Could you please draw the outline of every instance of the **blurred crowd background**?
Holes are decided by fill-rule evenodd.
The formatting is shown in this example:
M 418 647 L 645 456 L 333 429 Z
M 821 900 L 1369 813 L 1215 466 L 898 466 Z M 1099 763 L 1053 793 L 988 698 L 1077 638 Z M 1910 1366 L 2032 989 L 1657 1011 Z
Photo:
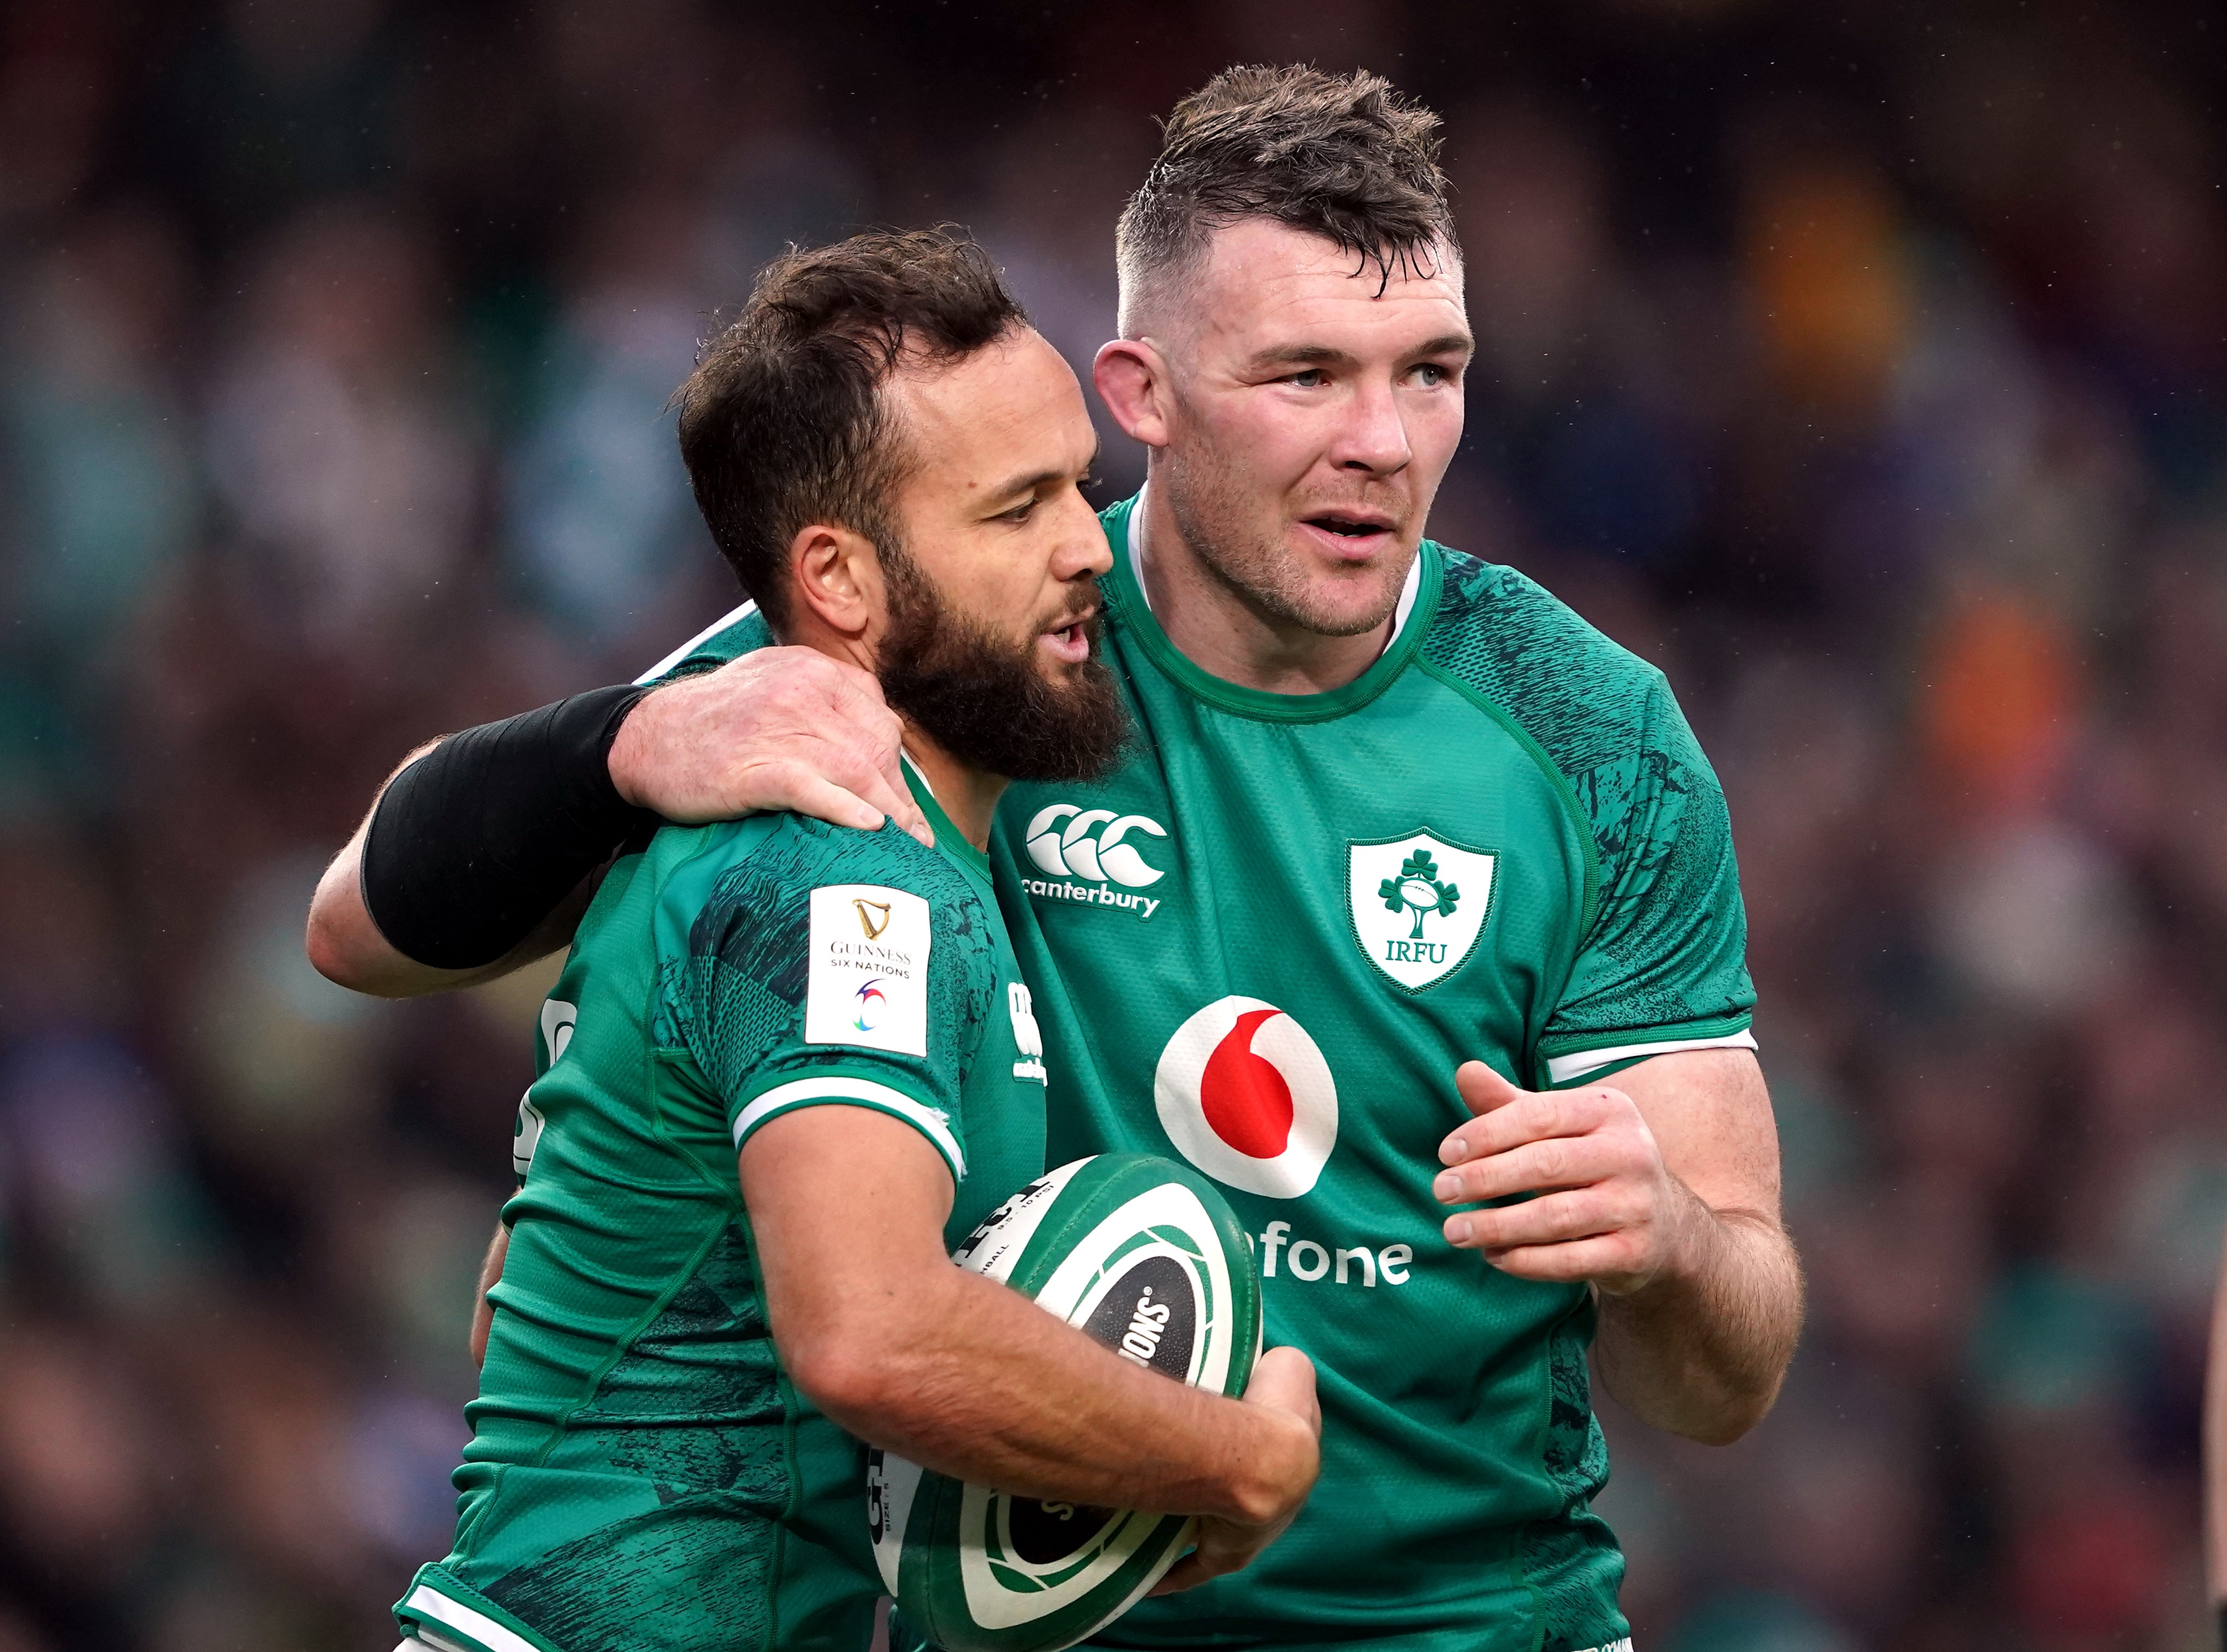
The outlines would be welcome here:
M 1053 6 L 997 0 L 718 8 L 705 1 L 16 0 L 0 12 L 0 1652 L 316 1652 L 391 1645 L 384 1607 L 449 1538 L 472 1272 L 501 1195 L 537 983 L 398 1006 L 352 998 L 311 973 L 299 945 L 308 891 L 388 766 L 419 739 L 640 670 L 734 600 L 693 514 L 662 406 L 714 314 L 773 252 L 877 220 L 971 225 L 1078 367 L 1112 330 L 1111 221 L 1156 144 L 1152 116 L 1231 60 L 1372 66 L 1442 109 L 1481 352 L 1436 537 L 1533 572 L 1672 677 L 1732 794 L 1791 1215 L 1814 1287 L 1806 1346 L 1776 1415 L 1734 1449 L 1688 1448 L 1606 1411 L 1631 1613 L 1643 1652 L 2173 1649 L 2202 1645 L 2196 1439 L 2203 1331 L 2227 1190 L 2227 294 L 2219 22 L 2193 4 L 1766 4 L 1764 0 L 1224 0 Z M 1109 429 L 1107 497 L 1140 473 Z

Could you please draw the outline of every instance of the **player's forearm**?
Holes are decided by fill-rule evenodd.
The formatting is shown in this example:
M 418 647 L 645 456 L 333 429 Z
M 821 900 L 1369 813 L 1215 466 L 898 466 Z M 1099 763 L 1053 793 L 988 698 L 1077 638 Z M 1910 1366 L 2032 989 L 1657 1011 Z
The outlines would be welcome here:
M 370 996 L 399 998 L 469 987 L 495 979 L 567 944 L 596 885 L 593 873 L 553 908 L 520 943 L 490 963 L 468 969 L 444 969 L 421 963 L 392 946 L 370 914 L 362 890 L 361 857 L 364 834 L 361 828 L 326 869 L 314 897 L 304 940 L 308 956 L 319 972 L 339 985 Z
M 319 970 L 345 986 L 380 996 L 400 998 L 492 980 L 566 942 L 582 905 L 567 905 L 635 826 L 648 818 L 621 796 L 608 770 L 609 747 L 644 690 L 622 686 L 582 695 L 511 718 L 468 730 L 412 755 L 390 779 L 353 839 L 328 870 L 313 905 L 308 932 L 309 954 Z
M 1203 1393 L 1122 1360 L 1004 1286 L 954 1268 L 896 1311 L 860 1319 L 874 1327 L 871 1336 L 833 1340 L 790 1368 L 796 1381 L 831 1417 L 857 1435 L 943 1473 L 1028 1496 L 1166 1513 L 1209 1515 L 1241 1521 L 1265 1521 L 1313 1476 L 1318 1449 L 1310 1431 L 1286 1413 Z
M 1774 1402 L 1799 1337 L 1803 1284 L 1792 1244 L 1778 1223 L 1754 1212 L 1713 1212 L 1697 1199 L 1684 1253 L 1650 1285 L 1625 1295 L 1601 1294 L 1594 1357 L 1604 1385 L 1617 1400 L 1653 1426 L 1710 1444 L 1726 1444 L 1753 1428 Z
M 361 890 L 362 828 L 332 860 L 319 882 L 308 921 L 305 944 L 309 960 L 327 978 L 354 991 L 383 998 L 404 998 L 473 985 L 485 978 L 484 972 L 437 969 L 410 958 L 390 943 L 370 915 Z

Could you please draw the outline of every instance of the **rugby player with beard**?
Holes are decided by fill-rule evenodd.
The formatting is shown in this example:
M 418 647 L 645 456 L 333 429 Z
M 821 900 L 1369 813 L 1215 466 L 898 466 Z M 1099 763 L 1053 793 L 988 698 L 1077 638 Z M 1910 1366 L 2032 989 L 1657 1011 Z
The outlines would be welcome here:
M 1589 1392 L 1595 1376 L 1646 1423 L 1709 1443 L 1736 1438 L 1773 1402 L 1800 1327 L 1800 1273 L 1779 1216 L 1777 1141 L 1754 1046 L 1737 869 L 1722 793 L 1663 679 L 1520 575 L 1424 537 L 1433 498 L 1458 442 L 1471 347 L 1461 261 L 1429 115 L 1371 76 L 1238 68 L 1184 100 L 1120 226 L 1120 334 L 1097 358 L 1099 392 L 1151 456 L 1145 491 L 1107 510 L 1106 652 L 1143 737 L 1102 780 L 1014 787 L 992 848 L 1000 902 L 1054 1043 L 1050 1096 L 1052 1157 L 1116 1148 L 1179 1154 L 1220 1180 L 1257 1241 L 1271 1334 L 1316 1360 L 1326 1417 L 1322 1481 L 1290 1534 L 1247 1572 L 1139 1608 L 1099 1639 L 1137 1648 L 1376 1646 L 1388 1652 L 1570 1652 L 1626 1645 L 1615 1538 L 1589 1507 L 1608 1467 Z M 482 822 L 406 790 L 380 807 L 367 858 L 336 861 L 313 920 L 313 949 L 329 975 L 369 991 L 430 991 L 553 941 L 529 933 L 641 806 L 695 819 L 778 800 L 912 825 L 882 769 L 887 714 L 857 680 L 773 651 L 757 616 L 738 615 L 674 655 L 678 680 L 631 705 L 603 746 L 582 754 L 490 725 L 514 745 L 498 816 Z M 534 840 L 538 856 L 498 900 L 469 890 L 464 848 Z
M 1011 778 L 1086 782 L 1117 759 L 1129 729 L 1118 690 L 1093 652 L 1107 543 L 1080 490 L 1095 443 L 1074 373 L 1026 322 L 979 247 L 941 233 L 883 233 L 776 261 L 680 393 L 681 443 L 705 518 L 780 639 L 875 674 L 902 720 L 904 775 L 936 844 L 775 812 L 700 827 L 668 825 L 631 839 L 602 882 L 543 1017 L 546 1066 L 526 1100 L 509 1246 L 463 1461 L 454 1549 L 418 1572 L 395 1611 L 405 1643 L 481 1652 L 681 1652 L 864 1648 L 880 1588 L 862 1515 L 866 1444 L 958 1477 L 1043 1499 L 1202 1515 L 1198 1547 L 1167 1580 L 1175 1588 L 1242 1566 L 1289 1521 L 1316 1477 L 1318 1422 L 1309 1362 L 1287 1348 L 1264 1354 L 1241 1403 L 1164 1380 L 950 1260 L 953 1247 L 1046 1166 L 1043 1048 L 984 858 L 994 807 Z

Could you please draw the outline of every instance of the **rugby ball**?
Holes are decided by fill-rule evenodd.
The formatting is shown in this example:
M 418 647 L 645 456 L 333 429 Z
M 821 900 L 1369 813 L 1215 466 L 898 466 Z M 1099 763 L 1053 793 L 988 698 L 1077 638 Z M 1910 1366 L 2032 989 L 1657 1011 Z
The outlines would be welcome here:
M 1179 1381 L 1235 1398 L 1244 1391 L 1260 1348 L 1262 1293 L 1247 1239 L 1226 1201 L 1206 1178 L 1171 1161 L 1139 1154 L 1103 1154 L 1063 1165 L 1008 1198 L 954 1253 L 958 1265 L 1010 1285 L 1123 1357 Z M 1086 1638 L 1134 1606 L 1192 1546 L 1193 1519 L 1037 1501 L 960 1482 L 876 1450 L 869 1453 L 868 1520 L 883 1581 L 911 1629 L 948 1652 L 1056 1652 Z

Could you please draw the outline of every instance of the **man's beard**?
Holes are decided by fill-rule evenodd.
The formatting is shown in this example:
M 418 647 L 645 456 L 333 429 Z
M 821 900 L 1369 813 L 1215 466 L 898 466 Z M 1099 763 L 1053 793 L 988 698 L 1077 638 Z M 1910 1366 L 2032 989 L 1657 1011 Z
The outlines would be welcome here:
M 1056 682 L 1037 663 L 1035 635 L 1020 643 L 999 637 L 948 605 L 934 583 L 903 552 L 884 545 L 883 562 L 889 595 L 890 624 L 879 652 L 877 673 L 887 702 L 951 756 L 983 771 L 1016 781 L 1094 780 L 1112 769 L 1130 740 L 1133 727 L 1113 675 L 1094 653 L 1102 625 L 1096 615 L 1087 624 L 1094 654 Z
M 1169 508 L 1183 539 L 1212 576 L 1258 615 L 1324 636 L 1360 635 L 1381 627 L 1396 609 L 1413 556 L 1385 564 L 1375 600 L 1358 612 L 1336 610 L 1317 599 L 1307 577 L 1282 544 L 1263 539 L 1241 504 L 1246 479 L 1211 456 L 1193 453 L 1186 463 L 1170 462 L 1153 478 L 1153 488 L 1166 487 Z

